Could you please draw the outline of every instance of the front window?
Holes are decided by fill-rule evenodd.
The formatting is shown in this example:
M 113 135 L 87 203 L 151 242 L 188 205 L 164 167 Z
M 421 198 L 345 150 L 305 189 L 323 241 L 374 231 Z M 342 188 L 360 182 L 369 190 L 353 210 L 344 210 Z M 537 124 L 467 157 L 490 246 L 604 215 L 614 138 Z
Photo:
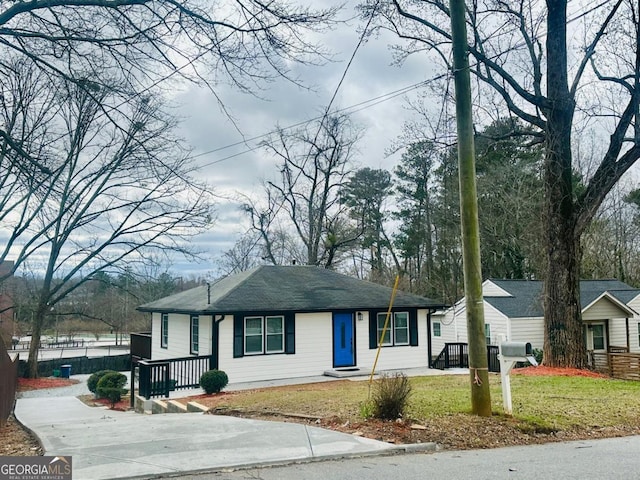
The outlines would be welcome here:
M 408 312 L 400 312 L 395 314 L 394 315 L 394 345 L 409 345 L 409 333 Z
M 384 329 L 387 317 L 387 314 L 378 313 L 377 318 L 377 336 L 380 345 L 386 346 L 388 345 L 392 345 L 391 334 L 391 328 L 392 320 L 390 317 L 386 330 Z M 382 336 L 384 331 L 384 337 Z
M 604 326 L 600 324 L 596 325 L 593 325 L 592 329 L 593 335 L 593 350 L 603 350 L 605 349 Z
M 263 341 L 262 324 L 262 317 L 249 317 L 245 319 L 245 328 L 244 332 L 245 336 L 245 354 L 255 354 L 263 352 L 263 346 L 262 339 Z
M 267 316 L 265 317 L 245 317 L 244 342 L 244 346 L 245 354 L 267 354 L 280 353 L 284 352 L 284 316 Z
M 490 324 L 485 324 L 485 335 L 486 345 L 491 345 L 491 329 Z
M 384 330 L 387 314 L 385 313 L 378 313 L 377 318 L 377 336 L 382 346 L 403 345 L 409 345 L 409 317 L 408 312 L 393 312 L 389 319 L 386 330 Z
M 168 314 L 164 312 L 161 316 L 161 348 L 168 348 Z
M 277 317 L 266 317 L 265 321 L 267 326 L 266 331 L 266 353 L 279 353 L 284 351 L 284 330 L 283 326 L 284 318 L 279 316 Z
M 194 315 L 195 316 L 191 316 L 190 326 L 191 334 L 191 353 L 196 355 L 199 351 L 199 317 Z

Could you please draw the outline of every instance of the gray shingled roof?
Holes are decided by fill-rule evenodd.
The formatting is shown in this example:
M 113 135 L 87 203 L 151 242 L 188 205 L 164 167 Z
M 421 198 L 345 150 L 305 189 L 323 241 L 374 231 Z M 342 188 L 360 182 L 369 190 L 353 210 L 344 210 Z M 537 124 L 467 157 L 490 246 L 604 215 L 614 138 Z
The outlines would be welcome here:
M 485 300 L 509 318 L 536 317 L 543 317 L 542 290 L 543 282 L 532 280 L 508 280 L 490 279 L 493 283 L 509 293 L 511 297 L 484 296 Z M 604 293 L 608 293 L 626 305 L 634 298 L 640 295 L 640 289 L 635 289 L 621 281 L 613 279 L 603 280 L 582 280 L 580 284 L 581 308 L 585 308 Z
M 137 309 L 142 311 L 196 313 L 214 313 L 290 311 L 310 312 L 315 311 L 382 309 L 387 308 L 390 300 L 392 289 L 387 287 L 340 274 L 331 270 L 310 266 L 261 266 L 254 269 L 224 278 L 211 285 L 209 294 L 207 285 L 198 287 L 142 305 Z M 439 308 L 445 305 L 431 299 L 398 291 L 395 298 L 394 307 L 419 308 Z

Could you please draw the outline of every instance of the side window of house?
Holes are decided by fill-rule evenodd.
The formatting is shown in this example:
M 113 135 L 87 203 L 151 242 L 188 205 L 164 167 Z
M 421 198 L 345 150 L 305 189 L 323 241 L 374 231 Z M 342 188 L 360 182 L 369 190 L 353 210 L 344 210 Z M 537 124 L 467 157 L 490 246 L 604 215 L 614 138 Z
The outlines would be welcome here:
M 161 336 L 161 348 L 168 348 L 168 314 L 164 312 L 161 316 L 161 326 L 160 324 L 161 333 L 160 338 Z
M 441 323 L 439 322 L 434 322 L 433 325 L 433 333 L 434 337 L 440 337 L 441 335 Z
M 199 317 L 196 315 L 192 315 L 190 320 L 191 344 L 191 353 L 196 355 L 199 351 Z
M 638 337 L 639 347 L 640 345 L 640 323 L 638 323 Z
M 384 327 L 387 315 L 386 313 L 377 313 L 377 338 L 382 340 L 380 344 L 384 346 L 403 345 L 409 345 L 409 316 L 408 312 L 392 312 L 385 332 Z M 384 330 L 384 338 L 382 337 Z
M 284 335 L 284 316 L 268 316 L 264 317 L 244 317 L 244 355 L 259 354 L 264 354 L 283 353 L 285 340 Z
M 486 345 L 491 345 L 491 328 L 490 324 L 485 324 L 485 329 Z

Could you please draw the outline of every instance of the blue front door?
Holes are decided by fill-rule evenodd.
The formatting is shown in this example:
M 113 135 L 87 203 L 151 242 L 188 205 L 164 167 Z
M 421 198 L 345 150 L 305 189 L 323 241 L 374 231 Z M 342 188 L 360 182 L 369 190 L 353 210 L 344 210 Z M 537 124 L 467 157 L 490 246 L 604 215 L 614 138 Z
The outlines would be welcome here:
M 339 313 L 333 315 L 333 361 L 334 367 L 347 367 L 355 365 L 354 334 L 353 315 L 350 313 Z

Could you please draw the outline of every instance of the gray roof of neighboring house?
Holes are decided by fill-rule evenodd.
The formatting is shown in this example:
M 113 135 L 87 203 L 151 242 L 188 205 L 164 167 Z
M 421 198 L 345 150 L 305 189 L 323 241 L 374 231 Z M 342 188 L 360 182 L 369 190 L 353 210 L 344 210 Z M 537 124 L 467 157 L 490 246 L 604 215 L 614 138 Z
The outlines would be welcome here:
M 542 290 L 543 282 L 532 280 L 508 280 L 490 279 L 493 283 L 510 294 L 510 297 L 487 296 L 483 297 L 488 303 L 510 318 L 533 317 L 543 317 Z M 603 280 L 581 280 L 580 285 L 581 309 L 585 308 L 606 292 L 613 296 L 622 303 L 627 304 L 640 294 L 640 289 L 636 289 L 618 280 L 611 279 Z
M 190 313 L 230 313 L 237 312 L 314 311 L 382 309 L 388 308 L 392 290 L 388 287 L 340 274 L 330 270 L 312 266 L 260 266 L 253 269 L 224 278 L 210 285 L 210 292 L 207 285 L 201 286 L 142 305 L 137 310 L 146 311 Z M 420 308 L 438 308 L 444 305 L 429 298 L 397 291 L 393 307 Z

